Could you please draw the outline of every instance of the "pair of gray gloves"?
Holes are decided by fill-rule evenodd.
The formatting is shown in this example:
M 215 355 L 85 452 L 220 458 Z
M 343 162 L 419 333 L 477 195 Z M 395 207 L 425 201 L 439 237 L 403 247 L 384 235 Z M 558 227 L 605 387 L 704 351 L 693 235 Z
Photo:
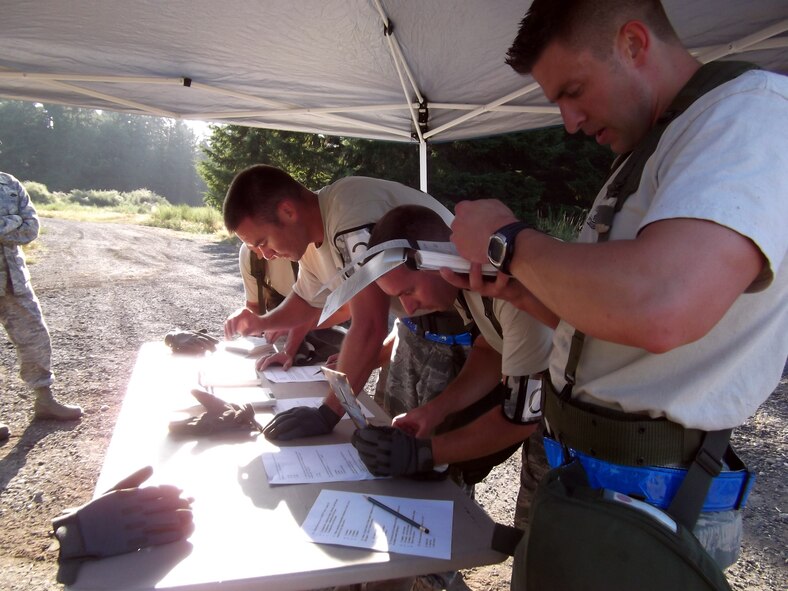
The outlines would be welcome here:
M 192 500 L 181 496 L 182 491 L 175 486 L 163 485 L 140 488 L 141 484 L 151 476 L 153 469 L 147 466 L 124 479 L 102 495 L 78 508 L 67 510 L 61 515 L 52 520 L 54 535 L 60 543 L 57 579 L 59 583 L 70 585 L 76 581 L 80 567 L 86 561 L 132 552 L 147 547 L 166 544 L 188 538 L 194 529 L 191 507 Z
M 369 426 L 355 431 L 351 441 L 365 465 L 375 476 L 400 476 L 431 472 L 434 466 L 431 440 L 416 438 L 399 429 L 392 427 Z M 276 415 L 263 431 L 267 439 L 284 441 L 298 438 L 322 435 L 330 433 L 342 417 L 336 415 L 331 408 L 324 404 L 318 408 L 308 407 L 295 407 Z
M 206 329 L 196 330 L 191 330 L 173 329 L 166 334 L 164 338 L 165 344 L 171 348 L 174 353 L 193 355 L 201 355 L 209 351 L 215 351 L 219 340 L 208 334 Z

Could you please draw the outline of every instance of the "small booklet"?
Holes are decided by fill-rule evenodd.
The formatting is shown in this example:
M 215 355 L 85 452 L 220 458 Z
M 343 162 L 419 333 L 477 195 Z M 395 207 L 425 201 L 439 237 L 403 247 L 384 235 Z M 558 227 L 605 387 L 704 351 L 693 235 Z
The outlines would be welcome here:
M 419 250 L 415 250 L 414 256 L 417 269 L 426 270 L 437 270 L 443 267 L 446 267 L 458 273 L 462 273 L 466 274 L 470 272 L 471 262 L 459 255 L 454 244 L 450 242 L 442 242 L 418 241 Z M 483 275 L 496 275 L 498 271 L 491 263 L 483 263 L 481 269 Z
M 362 429 L 369 426 L 366 416 L 353 391 L 350 385 L 346 374 L 325 367 L 321 367 L 322 370 L 342 406 L 357 428 Z

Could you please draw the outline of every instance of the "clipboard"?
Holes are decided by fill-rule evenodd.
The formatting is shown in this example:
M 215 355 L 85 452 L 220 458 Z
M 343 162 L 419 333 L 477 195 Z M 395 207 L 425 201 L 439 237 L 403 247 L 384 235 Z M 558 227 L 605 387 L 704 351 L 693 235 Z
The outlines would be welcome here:
M 339 372 L 322 366 L 321 369 L 343 408 L 348 414 L 356 427 L 360 429 L 367 428 L 369 424 L 358 401 L 355 396 L 345 373 Z

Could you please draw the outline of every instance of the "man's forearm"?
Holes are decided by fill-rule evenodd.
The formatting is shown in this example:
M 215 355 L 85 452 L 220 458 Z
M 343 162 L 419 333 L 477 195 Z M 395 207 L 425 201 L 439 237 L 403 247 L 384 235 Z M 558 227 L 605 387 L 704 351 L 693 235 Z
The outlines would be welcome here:
M 538 423 L 527 425 L 518 425 L 509 421 L 504 417 L 501 409 L 497 407 L 492 409 L 471 423 L 455 430 L 433 437 L 432 442 L 433 459 L 436 465 L 455 463 L 480 458 L 507 448 L 528 438 L 536 428 Z
M 374 284 L 364 289 L 351 300 L 351 313 L 353 320 L 349 330 L 343 341 L 337 365 L 337 370 L 346 374 L 353 391 L 357 394 L 362 391 L 371 373 L 378 365 L 380 351 L 384 340 L 387 335 L 389 298 Z M 338 415 L 344 412 L 333 393 L 325 401 Z
M 308 332 L 314 328 L 314 323 L 306 323 L 299 326 L 292 328 L 288 333 L 285 345 L 285 351 L 292 360 L 298 352 L 300 346 Z

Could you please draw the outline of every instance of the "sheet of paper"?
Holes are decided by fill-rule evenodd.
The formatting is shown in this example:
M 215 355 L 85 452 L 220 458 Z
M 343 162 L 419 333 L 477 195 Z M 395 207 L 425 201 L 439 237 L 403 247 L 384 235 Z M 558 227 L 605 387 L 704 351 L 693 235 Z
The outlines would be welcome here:
M 228 403 L 233 403 L 241 405 L 248 404 L 252 404 L 254 408 L 270 408 L 275 406 L 276 400 L 270 388 L 258 386 L 238 387 L 225 387 L 217 386 L 207 388 L 211 393 Z
M 314 408 L 318 408 L 323 403 L 324 397 L 310 397 L 306 398 L 297 398 L 277 399 L 275 405 L 275 412 L 279 413 L 298 406 L 306 406 Z M 361 407 L 365 417 L 370 418 L 374 416 L 372 412 L 362 405 Z M 341 419 L 349 419 L 349 417 L 346 413 Z
M 353 481 L 367 480 L 376 478 L 365 467 L 352 443 L 342 444 L 284 447 L 274 452 L 265 452 L 261 456 L 270 485 Z
M 219 348 L 217 351 L 207 356 L 201 361 L 198 371 L 198 383 L 205 388 L 216 387 L 245 387 L 261 385 L 261 378 L 255 367 L 256 359 L 236 354 Z
M 224 349 L 231 352 L 248 355 L 254 355 L 259 356 L 265 353 L 270 353 L 274 352 L 274 345 L 268 342 L 264 337 L 247 336 L 241 337 L 221 343 Z
M 308 365 L 304 366 L 295 366 L 286 371 L 279 367 L 269 367 L 262 372 L 269 381 L 278 383 L 299 382 L 304 382 L 325 381 L 325 377 L 322 372 L 320 365 Z
M 429 535 L 369 502 L 363 494 L 322 489 L 301 528 L 313 542 L 356 547 L 382 551 L 446 559 L 451 559 L 453 501 L 417 499 L 379 495 L 371 495 L 377 500 L 429 529 Z

